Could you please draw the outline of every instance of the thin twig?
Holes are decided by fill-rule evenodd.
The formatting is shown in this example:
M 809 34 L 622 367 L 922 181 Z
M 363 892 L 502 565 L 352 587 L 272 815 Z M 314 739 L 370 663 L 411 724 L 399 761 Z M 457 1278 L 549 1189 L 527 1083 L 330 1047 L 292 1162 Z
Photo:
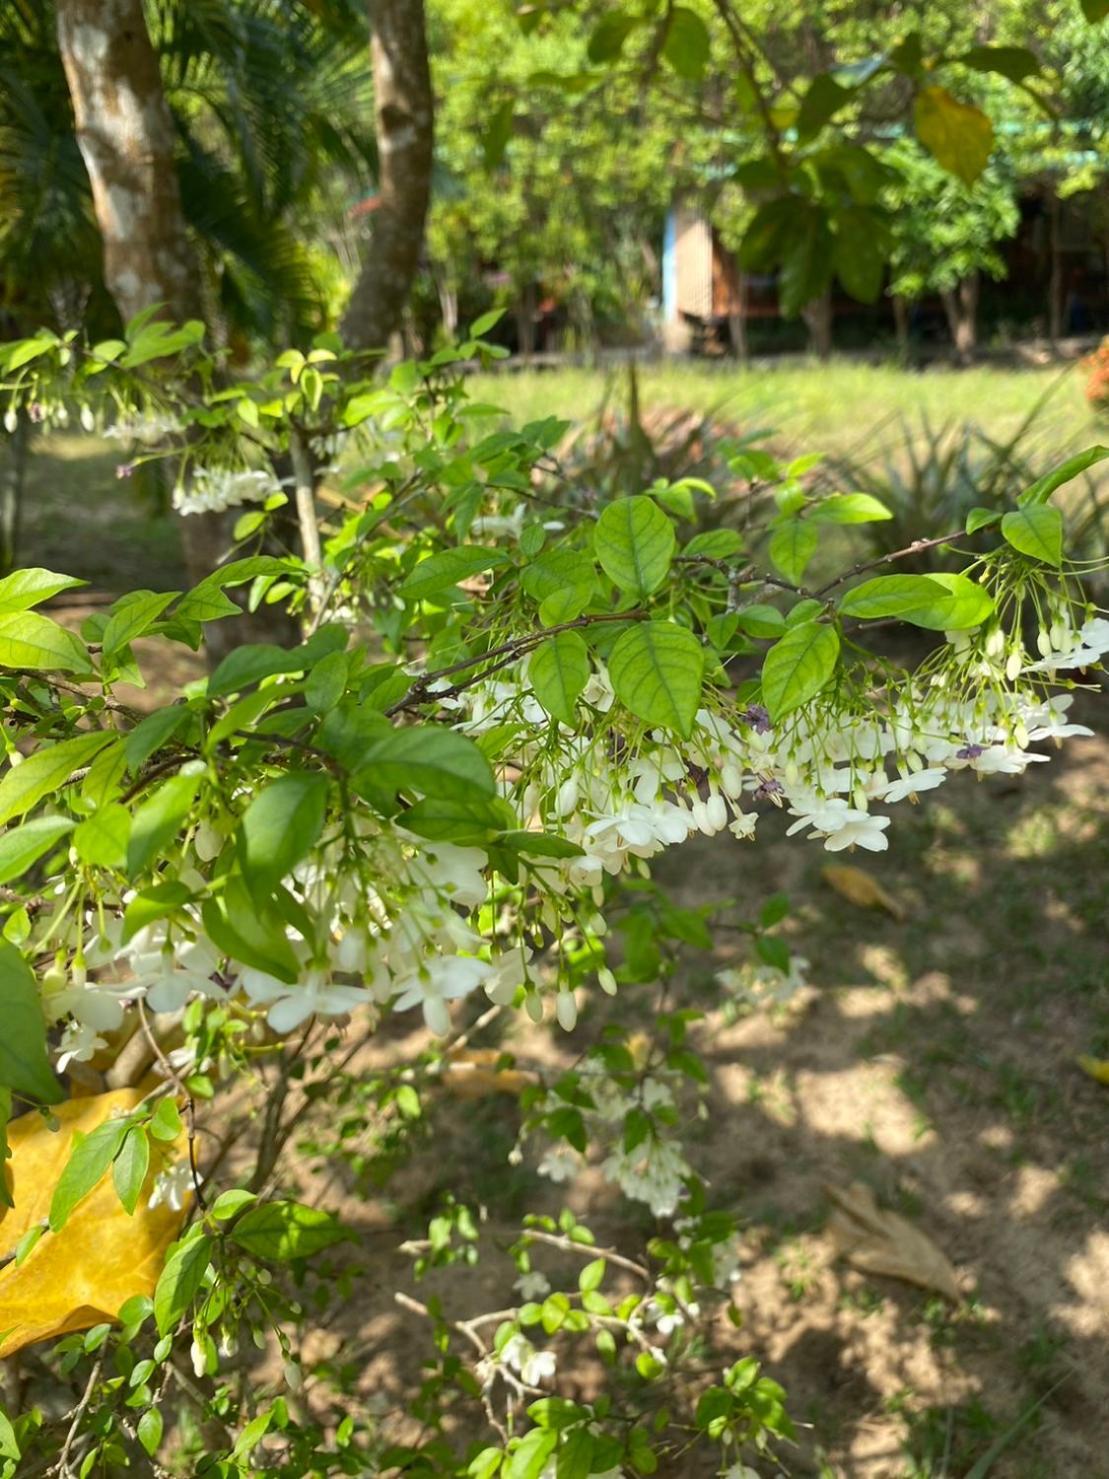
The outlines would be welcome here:
M 142 1029 L 160 1067 L 175 1089 L 184 1098 L 190 1169 L 197 1202 L 202 1209 L 207 1205 L 198 1163 L 195 1100 L 168 1059 L 150 1026 L 143 1001 L 140 997 L 137 1001 L 138 1014 Z
M 70 1476 L 73 1472 L 69 1466 L 69 1456 L 75 1443 L 82 1418 L 90 1403 L 101 1373 L 103 1362 L 103 1358 L 98 1358 L 91 1371 L 83 1394 L 74 1410 L 69 1428 L 58 1459 L 47 1474 L 53 1475 Z

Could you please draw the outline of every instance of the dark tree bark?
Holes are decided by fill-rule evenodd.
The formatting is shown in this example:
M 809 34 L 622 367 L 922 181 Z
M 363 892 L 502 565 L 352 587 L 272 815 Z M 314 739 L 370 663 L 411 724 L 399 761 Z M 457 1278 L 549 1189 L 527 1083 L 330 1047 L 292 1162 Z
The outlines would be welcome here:
M 908 358 L 910 347 L 910 301 L 902 295 L 894 293 L 891 298 L 896 340 L 899 353 L 904 360 Z
M 1057 194 L 1052 190 L 1049 205 L 1049 238 L 1050 260 L 1049 295 L 1049 339 L 1054 348 L 1063 334 L 1064 306 L 1064 291 L 1063 262 L 1061 244 L 1061 226 L 1062 206 Z
M 964 365 L 973 362 L 977 346 L 977 313 L 979 281 L 977 272 L 972 272 L 952 290 L 945 290 L 941 295 L 958 361 Z
M 56 0 L 58 42 L 74 110 L 78 143 L 88 172 L 96 217 L 103 243 L 105 281 L 124 321 L 155 305 L 175 322 L 202 316 L 201 271 L 187 231 L 180 198 L 174 153 L 174 129 L 140 0 Z M 201 581 L 221 561 L 230 545 L 234 514 L 191 514 L 179 520 L 186 566 L 191 582 Z M 296 630 L 274 607 L 251 618 L 210 624 L 205 635 L 209 658 L 214 662 L 241 641 L 295 640 Z
M 802 316 L 809 331 L 810 343 L 810 352 L 821 360 L 826 360 L 830 358 L 833 346 L 833 319 L 831 291 L 827 288 L 820 296 L 814 299 L 802 309 Z
M 373 212 L 369 250 L 342 323 L 342 335 L 351 348 L 383 348 L 398 325 L 419 263 L 431 185 L 434 115 L 423 0 L 371 0 L 375 124 L 379 161 L 379 201 Z

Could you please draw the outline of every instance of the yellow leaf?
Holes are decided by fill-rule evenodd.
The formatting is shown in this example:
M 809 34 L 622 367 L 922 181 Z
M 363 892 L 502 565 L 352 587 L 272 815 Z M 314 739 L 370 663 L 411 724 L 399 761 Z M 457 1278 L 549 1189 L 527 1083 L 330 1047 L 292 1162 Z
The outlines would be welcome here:
M 988 116 L 976 106 L 961 102 L 941 86 L 927 86 L 917 94 L 914 112 L 917 137 L 941 166 L 954 174 L 968 186 L 974 183 L 986 167 L 993 147 L 994 131 Z
M 114 1320 L 121 1305 L 133 1295 L 152 1295 L 168 1248 L 177 1236 L 185 1214 L 161 1205 L 151 1210 L 145 1192 L 133 1217 L 122 1209 L 110 1173 L 79 1203 L 59 1233 L 45 1232 L 21 1264 L 9 1263 L 0 1274 L 0 1359 L 28 1344 Z M 62 1127 L 55 1132 L 38 1113 L 27 1113 L 8 1127 L 11 1156 L 6 1172 L 16 1205 L 0 1216 L 0 1250 L 9 1257 L 27 1231 L 46 1220 L 54 1187 L 67 1160 L 75 1131 L 87 1133 L 109 1117 L 131 1112 L 144 1097 L 143 1089 L 131 1088 L 66 1102 L 52 1110 Z M 170 1150 L 175 1157 L 187 1153 L 183 1136 Z
M 900 922 L 906 918 L 906 911 L 872 875 L 857 867 L 845 865 L 829 865 L 822 868 L 822 876 L 825 882 L 848 901 L 860 907 L 884 909 Z
M 527 1085 L 537 1082 L 537 1075 L 526 1071 L 497 1066 L 505 1054 L 495 1049 L 464 1049 L 453 1053 L 443 1065 L 441 1081 L 447 1091 L 459 1098 L 482 1098 L 499 1092 L 518 1096 Z
M 828 1186 L 825 1190 L 836 1206 L 826 1227 L 840 1255 L 861 1271 L 891 1277 L 939 1292 L 954 1303 L 962 1301 L 954 1269 L 932 1240 L 899 1215 L 879 1208 L 872 1191 L 862 1183 L 855 1183 L 846 1190 Z
M 1109 1059 L 1099 1059 L 1086 1055 L 1080 1055 L 1076 1060 L 1079 1067 L 1088 1075 L 1101 1084 L 1109 1086 Z

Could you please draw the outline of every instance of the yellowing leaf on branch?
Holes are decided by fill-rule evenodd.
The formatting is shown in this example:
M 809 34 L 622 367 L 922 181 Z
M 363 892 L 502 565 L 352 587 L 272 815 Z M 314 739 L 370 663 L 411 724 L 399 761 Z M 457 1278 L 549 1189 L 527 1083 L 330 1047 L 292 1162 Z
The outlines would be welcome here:
M 989 118 L 979 107 L 959 101 L 943 87 L 930 86 L 922 89 L 917 95 L 914 112 L 917 137 L 941 166 L 955 175 L 968 186 L 974 183 L 986 168 L 994 144 L 994 130 Z
M 885 910 L 895 919 L 902 923 L 906 917 L 906 910 L 872 875 L 860 868 L 847 865 L 827 865 L 822 870 L 822 879 L 839 895 L 860 908 L 880 908 Z
M 133 1295 L 152 1295 L 169 1246 L 177 1236 L 185 1213 L 163 1206 L 149 1208 L 149 1181 L 132 1216 L 123 1209 L 110 1172 L 77 1204 L 58 1233 L 45 1231 L 21 1263 L 10 1262 L 0 1273 L 0 1359 L 30 1344 L 115 1319 L 120 1306 Z M 90 1133 L 110 1118 L 127 1115 L 143 1100 L 143 1089 L 130 1088 L 91 1097 L 68 1100 L 51 1111 L 62 1127 L 53 1131 L 39 1113 L 28 1113 L 10 1125 L 8 1134 L 11 1156 L 6 1172 L 15 1205 L 0 1216 L 0 1253 L 10 1258 L 25 1233 L 46 1223 L 55 1186 L 68 1159 L 75 1132 Z M 187 1153 L 183 1135 L 166 1149 L 176 1158 Z

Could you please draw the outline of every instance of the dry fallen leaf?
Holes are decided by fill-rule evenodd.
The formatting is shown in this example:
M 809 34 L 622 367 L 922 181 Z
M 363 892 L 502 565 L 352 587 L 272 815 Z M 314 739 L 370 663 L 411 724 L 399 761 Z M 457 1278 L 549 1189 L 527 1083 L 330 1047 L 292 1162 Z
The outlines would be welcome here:
M 1078 1066 L 1089 1076 L 1101 1084 L 1109 1086 L 1109 1059 L 1100 1059 L 1087 1055 L 1080 1055 L 1076 1060 Z
M 899 922 L 903 922 L 907 915 L 904 907 L 894 899 L 878 880 L 861 868 L 845 865 L 827 865 L 822 870 L 822 876 L 825 882 L 844 898 L 859 907 L 884 909 Z
M 166 1250 L 178 1234 L 184 1215 L 163 1205 L 150 1210 L 145 1192 L 133 1217 L 121 1207 L 110 1173 L 79 1203 L 59 1233 L 45 1232 L 21 1264 L 10 1263 L 0 1271 L 0 1359 L 28 1344 L 114 1320 L 121 1305 L 133 1295 L 152 1294 L 163 1265 Z M 142 1089 L 131 1088 L 87 1098 L 72 1099 L 52 1110 L 62 1128 L 53 1132 L 38 1113 L 25 1114 L 8 1127 L 11 1155 L 6 1170 L 15 1205 L 0 1216 L 0 1254 L 10 1257 L 26 1232 L 46 1220 L 55 1184 L 68 1157 L 74 1131 L 89 1132 L 109 1117 L 132 1111 L 144 1096 Z M 170 1150 L 179 1156 L 185 1153 L 184 1137 Z
M 862 1183 L 855 1183 L 846 1190 L 829 1186 L 825 1190 L 836 1206 L 827 1224 L 827 1231 L 840 1255 L 860 1271 L 896 1278 L 940 1293 L 956 1304 L 961 1300 L 954 1269 L 930 1238 L 897 1214 L 881 1209 L 870 1189 Z
M 537 1075 L 523 1070 L 496 1066 L 504 1055 L 497 1049 L 465 1049 L 452 1054 L 442 1068 L 441 1079 L 443 1086 L 456 1097 L 471 1099 L 482 1098 L 497 1093 L 519 1095 L 527 1085 L 537 1082 Z

